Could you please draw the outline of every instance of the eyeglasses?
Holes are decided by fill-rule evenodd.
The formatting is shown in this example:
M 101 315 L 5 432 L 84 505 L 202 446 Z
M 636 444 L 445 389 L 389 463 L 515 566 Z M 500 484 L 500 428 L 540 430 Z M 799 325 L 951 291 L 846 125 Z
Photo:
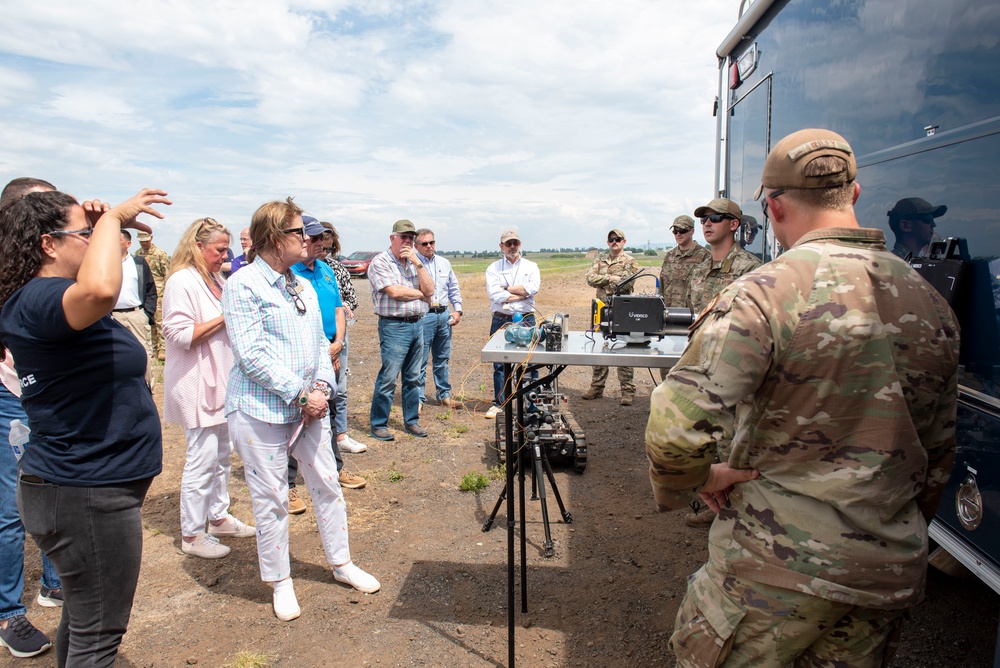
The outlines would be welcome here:
M 776 198 L 785 193 L 787 191 L 784 189 L 779 189 L 769 193 L 765 194 L 764 198 L 761 202 L 761 206 L 762 210 L 764 216 L 769 218 L 768 201 L 767 203 L 768 198 Z
M 688 232 L 693 231 L 692 229 L 684 229 L 673 227 L 675 228 L 671 228 L 672 234 L 677 235 L 684 234 Z
M 298 227 L 294 228 L 283 229 L 282 232 L 286 234 L 296 234 L 300 236 L 303 240 L 307 237 L 304 227 Z
M 624 239 L 619 237 L 608 237 L 607 241 L 610 243 L 619 243 L 624 241 Z
M 415 234 L 410 234 L 405 233 L 397 235 L 404 241 L 408 241 L 412 243 L 415 240 L 416 236 Z
M 46 233 L 50 236 L 57 237 L 69 235 L 77 235 L 82 238 L 87 239 L 93 234 L 94 230 L 93 228 L 83 228 L 85 229 L 73 230 L 58 230 Z
M 418 245 L 425 247 L 430 246 L 434 246 L 436 243 L 435 239 L 430 241 L 421 242 L 420 241 Z
M 309 237 L 309 241 L 313 243 L 320 241 L 324 238 L 322 234 L 319 235 L 310 235 Z
M 709 222 L 714 223 L 719 223 L 724 221 L 728 219 L 731 220 L 736 220 L 736 218 L 728 214 L 720 214 L 712 214 L 701 218 L 701 223 L 705 224 Z
M 300 315 L 305 314 L 306 312 L 306 307 L 300 295 L 303 289 L 303 288 L 298 282 L 298 281 L 286 274 L 285 279 L 285 289 L 288 295 L 292 297 L 296 309 Z
M 509 240 L 503 243 L 504 247 L 511 248 L 518 247 L 522 244 L 519 240 L 513 239 L 514 240 Z

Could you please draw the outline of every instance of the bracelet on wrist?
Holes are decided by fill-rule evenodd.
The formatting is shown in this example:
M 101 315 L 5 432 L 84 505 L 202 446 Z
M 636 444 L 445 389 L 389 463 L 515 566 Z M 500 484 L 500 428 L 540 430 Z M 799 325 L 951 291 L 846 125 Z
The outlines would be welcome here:
M 331 389 L 330 385 L 326 381 L 318 380 L 313 383 L 312 390 L 316 391 L 317 390 L 319 391 L 327 397 L 331 396 Z

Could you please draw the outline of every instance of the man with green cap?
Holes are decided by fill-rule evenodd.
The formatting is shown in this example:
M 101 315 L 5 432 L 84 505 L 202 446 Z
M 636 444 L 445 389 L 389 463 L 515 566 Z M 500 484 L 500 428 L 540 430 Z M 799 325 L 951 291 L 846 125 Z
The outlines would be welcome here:
M 639 271 L 638 263 L 634 258 L 623 251 L 626 240 L 624 233 L 619 229 L 612 229 L 607 235 L 608 255 L 598 255 L 585 277 L 588 285 L 597 289 L 597 299 L 607 303 L 610 295 L 615 294 L 619 283 Z M 633 381 L 633 368 L 618 366 L 617 372 L 621 390 L 620 404 L 627 407 L 633 403 L 635 392 L 635 385 Z M 591 386 L 581 397 L 586 400 L 602 397 L 608 374 L 608 366 L 594 366 Z M 633 281 L 622 288 L 621 294 L 632 294 L 634 287 Z
M 428 311 L 430 301 L 434 293 L 433 279 L 414 248 L 416 229 L 411 220 L 397 220 L 392 229 L 389 248 L 375 257 L 369 267 L 369 279 L 375 314 L 379 317 L 378 328 L 382 365 L 376 379 L 370 411 L 371 435 L 378 440 L 390 441 L 396 438 L 387 426 L 398 376 L 402 375 L 402 401 L 404 430 L 416 437 L 427 437 L 427 432 L 419 423 L 420 393 L 419 378 L 421 363 L 425 363 L 422 318 Z
M 680 215 L 674 219 L 671 230 L 677 245 L 665 253 L 660 274 L 660 290 L 667 307 L 687 307 L 690 288 L 691 275 L 695 267 L 711 256 L 703 246 L 695 242 L 693 233 L 695 222 L 690 216 Z

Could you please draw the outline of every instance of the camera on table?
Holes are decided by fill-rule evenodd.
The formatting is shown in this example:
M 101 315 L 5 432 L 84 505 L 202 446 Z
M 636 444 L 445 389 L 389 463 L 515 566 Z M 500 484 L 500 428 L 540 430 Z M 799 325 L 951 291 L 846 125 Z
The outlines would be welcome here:
M 645 274 L 645 270 L 640 270 L 616 286 L 615 292 L 606 303 L 598 299 L 594 299 L 592 305 L 592 316 L 593 330 L 601 332 L 605 339 L 621 341 L 628 345 L 649 345 L 653 338 L 661 339 L 668 335 L 686 335 L 687 329 L 694 321 L 694 312 L 688 308 L 667 308 L 661 294 L 643 294 L 621 295 L 621 289 Z

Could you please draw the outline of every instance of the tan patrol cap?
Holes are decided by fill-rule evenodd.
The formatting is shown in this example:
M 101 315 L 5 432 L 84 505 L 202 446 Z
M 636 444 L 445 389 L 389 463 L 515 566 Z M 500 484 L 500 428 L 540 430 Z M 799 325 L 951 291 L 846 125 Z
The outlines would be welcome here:
M 517 232 L 512 230 L 508 230 L 503 232 L 500 239 L 500 243 L 505 243 L 510 240 L 515 239 L 520 241 L 520 237 L 519 237 Z
M 675 218 L 671 226 L 673 228 L 678 228 L 684 230 L 690 230 L 694 228 L 695 223 L 694 219 L 686 215 L 681 215 Z
M 769 153 L 764 166 L 761 183 L 754 195 L 755 201 L 760 198 L 765 187 L 772 189 L 814 189 L 832 187 L 852 182 L 857 176 L 857 167 L 854 153 L 848 142 L 840 135 L 830 130 L 810 128 L 795 132 L 782 139 Z M 841 157 L 847 161 L 847 169 L 836 173 L 820 176 L 805 176 L 802 171 L 813 159 L 827 156 Z
M 699 218 L 705 217 L 713 213 L 728 214 L 737 219 L 742 218 L 742 213 L 741 209 L 736 203 L 729 199 L 725 198 L 717 198 L 712 200 L 706 205 L 697 208 L 694 212 L 694 217 Z
M 410 221 L 406 219 L 402 219 L 395 222 L 392 229 L 392 234 L 415 233 L 415 225 Z
M 137 236 L 138 241 L 142 242 L 143 241 L 152 241 L 152 234 L 148 232 L 142 231 L 138 231 L 136 236 Z

